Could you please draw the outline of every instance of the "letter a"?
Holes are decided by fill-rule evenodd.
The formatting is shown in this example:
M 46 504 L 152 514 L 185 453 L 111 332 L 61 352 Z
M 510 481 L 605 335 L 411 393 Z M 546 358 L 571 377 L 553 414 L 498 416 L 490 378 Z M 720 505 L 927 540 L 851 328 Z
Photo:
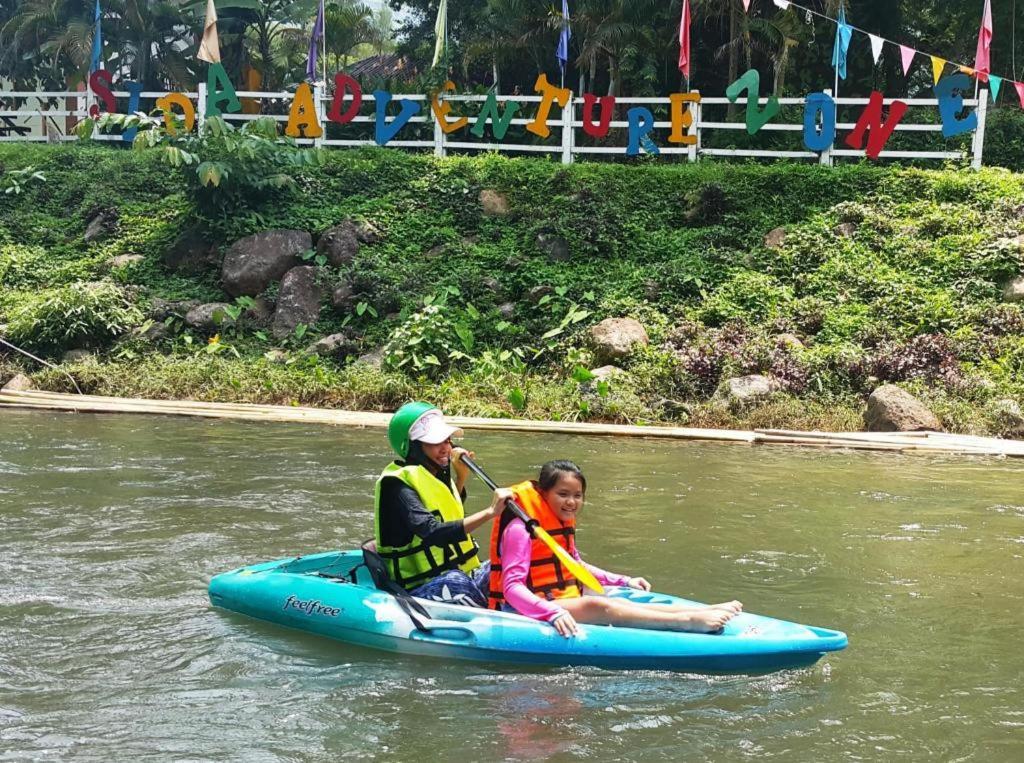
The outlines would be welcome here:
M 230 113 L 241 111 L 242 107 L 234 89 L 222 64 L 218 62 L 209 65 L 207 79 L 207 92 L 206 117 L 220 116 L 222 112 L 219 106 L 220 102 L 226 102 L 226 110 Z
M 308 82 L 302 82 L 297 88 L 294 95 L 285 132 L 287 136 L 294 138 L 304 137 L 314 139 L 320 138 L 323 134 L 323 130 L 317 120 L 312 90 Z
M 862 113 L 853 132 L 847 137 L 845 142 L 849 147 L 859 150 L 863 148 L 865 131 L 870 130 L 867 146 L 866 155 L 873 160 L 877 159 L 891 135 L 905 114 L 908 108 L 907 104 L 901 101 L 896 101 L 891 104 L 889 111 L 889 118 L 886 122 L 882 123 L 883 95 L 878 91 L 872 91 L 868 104 Z

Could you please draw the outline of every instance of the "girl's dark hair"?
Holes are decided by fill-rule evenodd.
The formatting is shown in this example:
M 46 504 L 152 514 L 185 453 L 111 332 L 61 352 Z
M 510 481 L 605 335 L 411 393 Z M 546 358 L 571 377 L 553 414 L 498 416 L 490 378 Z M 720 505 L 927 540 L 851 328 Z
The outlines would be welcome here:
M 552 489 L 563 474 L 570 474 L 580 481 L 585 495 L 587 485 L 586 480 L 581 470 L 574 462 L 566 460 L 554 460 L 546 463 L 542 466 L 538 479 L 538 485 L 540 489 L 546 491 Z

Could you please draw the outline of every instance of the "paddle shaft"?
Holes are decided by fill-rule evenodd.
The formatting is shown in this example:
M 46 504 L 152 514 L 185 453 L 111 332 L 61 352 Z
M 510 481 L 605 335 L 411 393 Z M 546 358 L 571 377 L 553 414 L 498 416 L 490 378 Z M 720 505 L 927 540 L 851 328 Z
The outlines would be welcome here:
M 604 593 L 603 586 L 585 567 L 570 556 L 545 530 L 532 520 L 514 498 L 508 498 L 505 506 L 519 519 L 524 522 L 528 530 L 535 534 L 541 541 L 545 543 L 570 571 L 578 579 L 587 587 L 599 593 Z M 498 486 L 488 476 L 467 454 L 463 453 L 460 458 L 466 466 L 492 490 L 497 490 Z

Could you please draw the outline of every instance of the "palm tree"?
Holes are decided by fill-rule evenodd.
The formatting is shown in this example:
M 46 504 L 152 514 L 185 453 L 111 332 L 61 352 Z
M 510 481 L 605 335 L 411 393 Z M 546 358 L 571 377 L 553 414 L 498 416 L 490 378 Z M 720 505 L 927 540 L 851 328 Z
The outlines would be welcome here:
M 361 43 L 373 41 L 377 33 L 373 24 L 373 13 L 370 8 L 357 0 L 343 0 L 327 5 L 325 11 L 326 52 L 334 57 L 334 67 L 337 68 L 341 59 L 343 69 L 347 68 L 349 56 L 354 48 Z
M 592 84 L 600 59 L 607 58 L 609 80 L 608 95 L 616 96 L 620 94 L 622 83 L 621 63 L 623 55 L 631 48 L 649 51 L 660 50 L 657 33 L 651 22 L 663 4 L 653 0 L 581 0 L 577 7 L 574 23 L 574 32 L 582 41 L 578 61 L 579 65 L 589 67 Z
M 67 82 L 82 78 L 88 67 L 92 44 L 92 7 L 82 0 L 24 0 L 16 4 L 0 31 L 0 68 L 5 71 L 17 72 L 24 76 L 31 72 L 32 78 L 42 82 L 58 83 L 62 86 Z

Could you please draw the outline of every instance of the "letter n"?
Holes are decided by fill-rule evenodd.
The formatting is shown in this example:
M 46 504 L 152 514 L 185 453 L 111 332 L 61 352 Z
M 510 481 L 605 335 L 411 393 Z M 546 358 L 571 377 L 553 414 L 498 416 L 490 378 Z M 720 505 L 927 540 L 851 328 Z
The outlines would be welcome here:
M 872 91 L 868 104 L 862 113 L 854 129 L 844 142 L 850 147 L 859 150 L 863 148 L 865 131 L 870 131 L 867 143 L 866 155 L 872 160 L 876 160 L 890 137 L 905 114 L 908 108 L 907 104 L 901 101 L 894 101 L 889 108 L 889 119 L 883 123 L 883 106 L 884 102 L 882 93 L 878 91 Z

